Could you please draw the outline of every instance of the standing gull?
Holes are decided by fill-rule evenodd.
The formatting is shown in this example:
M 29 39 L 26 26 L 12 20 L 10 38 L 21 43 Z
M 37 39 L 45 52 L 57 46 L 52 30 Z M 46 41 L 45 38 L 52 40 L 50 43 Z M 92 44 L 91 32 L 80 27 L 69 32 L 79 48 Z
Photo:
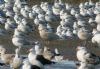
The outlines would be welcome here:
M 99 57 L 94 54 L 89 52 L 86 47 L 78 46 L 77 49 L 77 55 L 76 53 L 77 58 L 80 62 L 92 64 L 99 64 L 100 62 L 100 57 Z
M 23 60 L 20 56 L 19 53 L 20 49 L 18 47 L 15 51 L 15 56 L 13 60 L 10 65 L 12 67 L 10 68 L 16 69 L 21 67 Z
M 6 64 L 10 64 L 12 61 L 15 55 L 13 54 L 6 54 L 6 49 L 4 48 L 2 48 L 0 54 L 1 52 L 1 60 Z

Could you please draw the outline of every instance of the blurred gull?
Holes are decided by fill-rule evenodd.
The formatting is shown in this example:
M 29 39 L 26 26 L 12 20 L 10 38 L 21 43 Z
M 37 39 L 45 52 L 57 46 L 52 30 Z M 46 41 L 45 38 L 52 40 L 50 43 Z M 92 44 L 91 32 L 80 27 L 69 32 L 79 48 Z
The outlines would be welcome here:
M 47 59 L 50 60 L 54 58 L 54 54 L 50 49 L 49 47 L 44 46 L 43 56 Z
M 95 21 L 99 24 L 100 24 L 100 13 L 96 15 Z
M 92 28 L 96 28 L 97 26 L 97 24 L 93 18 L 89 18 L 89 21 L 88 21 L 90 25 Z
M 98 48 L 100 45 L 100 35 L 99 31 L 96 35 L 95 33 L 94 36 L 92 38 L 92 42 L 94 45 L 95 43 Z
M 19 30 L 25 33 L 29 33 L 33 31 L 33 27 L 26 19 L 22 19 L 22 21 L 17 27 Z
M 86 64 L 88 63 L 81 62 L 79 67 L 77 68 L 80 69 L 95 69 L 95 65 L 91 64 Z
M 13 69 L 20 68 L 22 64 L 23 60 L 20 56 L 19 52 L 20 50 L 21 49 L 17 48 L 15 50 L 15 58 L 14 56 L 12 63 L 11 61 L 10 67 Z
M 97 30 L 100 31 L 100 24 L 97 24 Z
M 14 45 L 20 48 L 21 47 L 28 47 L 30 45 L 34 45 L 34 42 L 30 41 L 29 39 L 22 35 L 13 35 L 12 42 Z
M 56 17 L 53 13 L 52 10 L 47 10 L 46 14 L 45 15 L 45 19 L 47 22 L 51 22 L 56 21 Z
M 5 24 L 5 29 L 8 31 L 10 31 L 16 28 L 17 26 L 16 22 L 14 21 L 10 18 L 8 18 L 6 23 Z
M 92 38 L 92 32 L 91 34 L 90 30 L 88 30 L 83 27 L 84 28 L 81 28 L 79 29 L 77 34 L 78 38 L 84 41 L 84 43 L 85 41 L 84 46 L 88 43 L 86 42 Z
M 28 59 L 25 59 L 23 62 L 22 69 L 33 69 L 32 65 L 31 64 Z M 38 68 L 37 67 L 37 69 L 38 69 Z M 40 69 L 40 68 L 39 67 L 39 69 Z
M 60 54 L 57 48 L 55 48 L 55 56 L 54 57 L 56 61 L 60 61 L 63 60 L 64 57 Z
M 56 40 L 60 38 L 54 33 L 49 31 L 46 27 L 47 26 L 45 26 L 41 24 L 40 23 L 38 28 L 40 36 L 42 39 L 50 41 L 51 40 Z
M 49 60 L 44 58 L 42 54 L 41 56 L 41 51 L 40 53 L 36 53 L 36 51 L 32 48 L 29 50 L 30 52 L 28 55 L 29 62 L 34 66 L 36 67 L 36 69 L 38 68 L 43 69 L 44 69 L 44 65 L 50 64 L 54 63 L 53 62 Z
M 89 52 L 87 48 L 82 46 L 78 46 L 77 49 L 77 55 L 76 53 L 77 59 L 81 62 L 91 64 L 99 64 L 100 62 L 100 57 L 99 57 L 94 54 L 90 52 Z
M 10 64 L 12 61 L 14 57 L 14 54 L 8 54 L 6 53 L 6 49 L 4 48 L 3 47 L 0 53 L 1 53 L 1 61 L 2 59 L 3 63 L 8 64 Z

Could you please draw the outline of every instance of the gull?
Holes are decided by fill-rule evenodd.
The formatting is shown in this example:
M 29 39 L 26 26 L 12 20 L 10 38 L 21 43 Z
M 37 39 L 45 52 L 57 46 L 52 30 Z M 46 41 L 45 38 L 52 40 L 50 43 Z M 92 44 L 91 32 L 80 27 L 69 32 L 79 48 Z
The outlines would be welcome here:
M 25 59 L 23 62 L 23 64 L 22 69 L 32 69 L 32 65 L 30 63 L 28 59 Z
M 3 45 L 0 45 L 0 54 L 4 48 Z
M 0 24 L 5 24 L 6 20 L 6 18 L 2 16 L 0 16 Z
M 12 20 L 9 18 L 8 18 L 6 23 L 5 24 L 5 29 L 8 31 L 10 31 L 16 28 L 17 26 L 16 22 Z
M 84 3 L 80 3 L 79 6 L 79 8 L 83 8 L 84 7 Z
M 20 13 L 20 9 L 16 6 L 18 5 L 16 5 L 14 3 L 13 10 L 15 13 Z
M 6 2 L 4 8 L 5 9 L 8 11 L 8 10 L 12 10 L 13 4 L 14 6 L 14 1 L 9 0 L 9 2 Z
M 0 5 L 0 9 L 4 9 L 5 4 L 4 6 L 5 1 L 3 0 L 0 2 L 1 4 Z
M 54 40 L 56 40 L 60 38 L 54 33 L 49 31 L 44 25 L 40 24 L 39 25 L 39 31 L 40 37 L 44 40 L 49 40 L 47 41 Z
M 88 22 L 92 28 L 96 28 L 97 27 L 97 23 L 95 22 L 93 18 L 89 18 L 89 21 Z
M 32 48 L 28 51 L 31 53 L 28 54 L 28 58 L 29 62 L 33 65 L 35 65 L 41 68 L 42 69 L 44 69 L 44 67 L 42 63 L 37 60 L 36 59 L 37 56 L 34 49 Z
M 97 30 L 100 31 L 100 24 L 97 24 Z
M 21 2 L 20 0 L 16 0 L 14 4 L 20 9 L 24 6 L 22 5 L 27 5 L 27 2 L 25 1 Z
M 39 66 L 40 68 L 44 68 L 44 65 L 52 64 L 55 63 L 55 62 L 52 61 L 45 58 L 42 54 L 41 52 L 38 52 L 39 50 L 35 50 L 32 48 L 29 51 L 31 52 L 28 54 L 28 58 L 30 63 L 31 63 L 32 65 L 36 65 Z M 38 53 L 37 52 L 38 52 Z M 34 62 L 33 62 L 34 61 Z
M 94 54 L 90 52 L 89 52 L 87 48 L 82 46 L 78 46 L 77 49 L 77 54 L 76 54 L 78 61 L 85 63 L 91 64 L 95 64 L 95 65 L 100 63 L 100 57 L 99 57 Z
M 70 12 L 72 14 L 70 15 L 75 15 L 77 12 L 75 8 L 72 8 Z
M 87 11 L 86 9 L 82 8 L 80 8 L 80 14 L 83 16 L 88 16 Z
M 78 38 L 84 41 L 85 42 L 84 45 L 88 44 L 87 43 L 87 40 L 90 40 L 92 37 L 92 33 L 88 30 L 83 27 L 84 28 L 81 28 L 79 29 L 77 34 Z
M 18 48 L 16 48 L 15 53 L 15 58 L 14 56 L 12 63 L 11 61 L 10 67 L 13 69 L 20 68 L 22 64 L 23 60 L 20 56 L 19 53 L 20 49 Z
M 27 5 L 24 6 L 24 7 L 26 11 L 30 11 L 32 9 Z
M 65 4 L 66 6 L 66 10 L 69 11 L 71 10 L 72 6 L 72 5 L 67 3 Z
M 96 44 L 98 48 L 100 45 L 100 33 L 98 33 L 94 35 L 91 40 L 93 44 Z
M 49 23 L 47 23 L 47 26 L 46 26 L 49 32 L 53 32 L 53 29 Z
M 39 21 L 40 20 L 44 22 L 47 21 L 45 19 L 45 15 L 43 14 L 38 14 Z
M 87 25 L 87 22 L 82 19 L 78 19 L 77 23 L 78 25 L 83 27 Z
M 95 5 L 94 14 L 96 14 L 96 15 L 100 13 L 100 9 L 99 11 L 100 6 L 100 2 L 97 2 Z
M 6 64 L 10 64 L 12 61 L 15 55 L 13 54 L 6 54 L 6 50 L 7 49 L 3 48 L 1 50 L 1 60 Z
M 22 69 L 32 69 L 36 68 L 37 69 L 41 69 L 37 66 L 34 66 L 33 68 L 32 64 L 28 61 L 30 60 L 26 59 L 23 61 L 23 64 Z
M 35 53 L 40 55 L 44 53 L 41 51 L 43 51 L 42 48 L 40 48 L 41 45 L 40 44 L 37 40 L 35 43 L 35 48 L 34 46 L 35 52 Z
M 37 15 L 34 20 L 34 24 L 38 26 L 41 22 L 38 17 Z
M 36 15 L 36 14 L 33 13 L 33 11 L 29 11 L 29 17 L 30 19 L 34 19 Z
M 65 33 L 68 38 L 73 38 L 74 36 L 73 32 L 70 30 L 72 29 L 68 29 L 66 33 Z
M 42 8 L 38 5 L 34 5 L 32 8 L 32 10 L 33 10 L 38 14 L 44 14 L 44 12 Z
M 32 65 L 29 61 L 30 60 L 26 59 L 23 61 L 23 64 L 22 69 L 42 69 L 40 67 L 36 65 Z
M 20 48 L 21 47 L 26 47 L 32 45 L 34 45 L 34 42 L 30 41 L 27 37 L 26 39 L 26 36 L 20 35 L 13 35 L 12 41 L 13 45 L 14 45 Z
M 81 61 L 80 66 L 79 65 L 77 69 L 95 69 L 95 65 L 82 62 Z
M 54 16 L 53 11 L 48 9 L 46 12 L 45 17 L 46 21 L 48 22 L 52 22 L 57 20 L 55 14 Z
M 73 33 L 76 37 L 77 35 L 78 30 L 77 29 L 73 29 Z
M 17 27 L 19 30 L 25 33 L 28 33 L 33 31 L 33 30 L 32 26 L 25 21 L 23 20 L 25 19 L 22 19 L 22 23 L 20 23 Z
M 95 4 L 91 1 L 93 0 L 89 0 L 89 5 L 91 6 L 95 6 Z
M 14 16 L 14 12 L 10 10 L 8 11 L 6 11 L 6 16 L 13 17 Z
M 61 56 L 61 55 L 58 50 L 59 49 L 55 48 L 55 53 L 54 57 L 56 61 L 64 60 L 62 59 L 65 57 Z
M 53 13 L 56 15 L 60 15 L 60 11 L 62 10 L 62 7 L 60 3 L 59 4 L 59 0 L 57 3 L 57 0 L 55 0 L 54 5 L 52 7 Z
M 43 55 L 46 59 L 50 60 L 53 59 L 54 55 L 54 53 L 50 50 L 51 49 L 45 46 L 43 51 Z
M 18 14 L 20 13 L 15 13 L 14 18 L 15 22 L 18 24 L 20 24 L 21 23 L 23 18 L 22 15 Z
M 60 13 L 60 19 L 62 19 L 63 20 L 64 18 L 65 20 L 68 14 L 66 10 L 61 10 Z
M 100 24 L 100 13 L 96 15 L 95 19 L 96 23 Z
M 29 17 L 29 13 L 26 9 L 25 11 L 25 8 L 21 8 L 21 10 L 20 11 L 23 16 L 23 17 L 28 18 Z
M 100 32 L 100 31 L 99 31 L 95 28 L 94 27 L 92 33 L 94 37 L 95 34 L 99 34 Z

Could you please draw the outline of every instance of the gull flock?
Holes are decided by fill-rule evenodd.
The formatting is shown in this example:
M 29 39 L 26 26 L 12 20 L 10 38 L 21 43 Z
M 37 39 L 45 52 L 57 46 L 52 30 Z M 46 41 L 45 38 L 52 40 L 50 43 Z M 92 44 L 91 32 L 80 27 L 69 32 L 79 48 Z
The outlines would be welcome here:
M 76 6 L 66 3 L 64 3 L 60 0 L 55 0 L 53 4 L 46 2 L 42 2 L 39 4 L 34 5 L 30 7 L 27 1 L 15 0 L 1 0 L 0 7 L 0 37 L 1 39 L 5 38 L 10 34 L 8 33 L 13 34 L 12 37 L 12 41 L 13 45 L 19 47 L 15 49 L 15 54 L 8 54 L 6 53 L 6 49 L 2 46 L 0 46 L 1 61 L 4 63 L 0 63 L 0 65 L 10 65 L 10 68 L 15 69 L 21 69 L 19 68 L 26 69 L 44 69 L 44 66 L 48 64 L 56 64 L 56 62 L 50 60 L 53 60 L 51 59 L 58 61 L 63 60 L 64 57 L 60 54 L 57 48 L 56 47 L 54 52 L 51 52 L 50 48 L 46 47 L 43 48 L 45 49 L 39 48 L 42 46 L 38 43 L 40 42 L 30 41 L 28 37 L 30 33 L 34 32 L 36 28 L 34 27 L 37 27 L 37 30 L 41 38 L 42 39 L 46 41 L 58 40 L 73 39 L 77 38 L 84 41 L 85 42 L 83 46 L 78 46 L 76 55 L 79 62 L 79 63 L 75 65 L 78 65 L 78 69 L 95 69 L 95 65 L 98 65 L 100 62 L 100 57 L 93 54 L 89 52 L 85 46 L 87 41 L 90 41 L 98 47 L 100 47 L 100 1 L 95 3 L 94 3 L 90 0 L 88 2 L 82 3 Z M 30 45 L 34 46 L 29 50 L 29 54 L 26 56 L 22 56 L 20 53 L 21 48 L 30 46 Z M 53 28 L 52 25 L 54 23 L 58 25 L 56 29 Z

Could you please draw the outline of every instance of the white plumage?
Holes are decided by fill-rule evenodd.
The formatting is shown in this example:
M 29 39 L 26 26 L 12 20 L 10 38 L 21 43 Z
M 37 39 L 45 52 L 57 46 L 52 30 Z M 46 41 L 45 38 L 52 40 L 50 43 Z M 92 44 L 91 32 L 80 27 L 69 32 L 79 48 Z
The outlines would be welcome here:
M 79 67 L 77 68 L 80 69 L 95 69 L 95 65 L 91 64 L 89 64 L 81 62 Z
M 86 47 L 84 47 L 78 46 L 77 49 L 78 50 L 76 55 L 78 60 L 81 62 L 85 63 L 94 64 L 98 64 L 100 61 L 99 57 L 94 54 L 89 52 Z
M 41 64 L 37 59 L 36 61 L 37 54 L 36 54 L 34 49 L 32 48 L 29 50 L 30 52 L 28 55 L 29 62 L 33 65 L 35 65 L 43 69 L 44 68 L 43 64 Z
M 28 59 L 25 59 L 23 62 L 24 66 L 23 64 L 22 69 L 31 69 L 31 65 Z
M 15 56 L 11 64 L 10 63 L 11 68 L 16 69 L 16 68 L 20 68 L 22 64 L 23 60 L 20 56 L 19 53 L 20 49 L 18 47 L 15 51 Z
M 96 34 L 92 37 L 92 43 L 97 44 L 99 47 L 100 45 L 100 33 Z

